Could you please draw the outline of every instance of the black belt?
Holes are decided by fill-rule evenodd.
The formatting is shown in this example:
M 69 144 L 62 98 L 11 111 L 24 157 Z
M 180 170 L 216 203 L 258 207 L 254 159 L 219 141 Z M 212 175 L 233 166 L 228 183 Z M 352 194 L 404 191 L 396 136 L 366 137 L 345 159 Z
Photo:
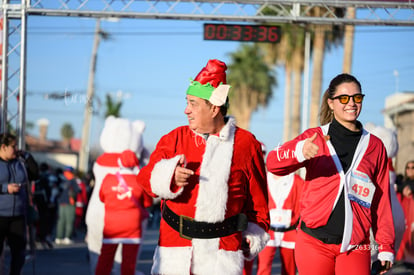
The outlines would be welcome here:
M 270 226 L 270 230 L 274 231 L 275 232 L 285 232 L 290 231 L 296 229 L 296 228 L 298 225 L 299 221 L 296 222 L 296 223 L 286 228 L 280 227 L 276 227 Z
M 326 236 L 320 236 L 310 228 L 309 229 L 303 221 L 302 220 L 300 227 L 302 231 L 315 238 L 321 241 L 326 244 L 341 244 L 342 242 L 342 237 Z
M 192 238 L 205 239 L 217 238 L 227 236 L 239 231 L 244 231 L 247 227 L 247 216 L 242 213 L 236 215 L 228 218 L 221 222 L 215 223 L 202 222 L 196 221 L 192 218 L 187 216 L 175 214 L 167 205 L 166 203 L 163 203 L 162 216 L 166 223 L 179 233 L 181 237 L 187 239 L 191 240 Z

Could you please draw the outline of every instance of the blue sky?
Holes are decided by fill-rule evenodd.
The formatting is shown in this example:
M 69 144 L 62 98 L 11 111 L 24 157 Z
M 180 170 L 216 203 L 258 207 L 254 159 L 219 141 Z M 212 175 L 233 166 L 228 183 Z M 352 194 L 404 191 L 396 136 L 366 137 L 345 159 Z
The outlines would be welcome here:
M 184 113 L 185 103 L 185 92 L 191 77 L 195 77 L 208 60 L 216 58 L 229 63 L 229 53 L 236 51 L 240 42 L 204 41 L 202 30 L 203 22 L 196 21 L 123 19 L 118 22 L 102 22 L 101 28 L 111 34 L 112 39 L 100 43 L 97 62 L 95 113 L 92 121 L 91 142 L 92 146 L 97 144 L 100 131 L 103 125 L 104 108 L 99 106 L 98 101 L 104 102 L 106 94 L 122 91 L 124 97 L 121 115 L 126 118 L 143 120 L 146 124 L 144 142 L 148 148 L 152 148 L 162 136 L 177 126 L 188 124 Z M 54 139 L 60 139 L 60 128 L 66 121 L 75 127 L 75 137 L 81 138 L 83 116 L 95 25 L 95 19 L 59 17 L 30 17 L 28 22 L 27 51 L 27 102 L 26 121 L 36 123 L 39 118 L 46 118 L 50 121 L 48 137 Z M 352 72 L 360 81 L 366 95 L 360 120 L 364 123 L 371 122 L 383 126 L 382 112 L 386 97 L 396 92 L 397 86 L 399 91 L 414 91 L 414 27 L 356 26 Z M 283 134 L 284 73 L 282 68 L 276 67 L 275 72 L 279 85 L 273 91 L 274 96 L 269 106 L 254 113 L 251 123 L 251 130 L 257 138 L 265 143 L 269 150 L 281 142 Z M 328 86 L 330 79 L 342 71 L 343 47 L 332 48 L 325 56 L 323 78 L 323 91 Z M 43 98 L 45 93 L 72 91 L 72 96 L 60 101 Z M 38 127 L 29 132 L 38 136 Z M 398 79 L 393 73 L 398 70 Z

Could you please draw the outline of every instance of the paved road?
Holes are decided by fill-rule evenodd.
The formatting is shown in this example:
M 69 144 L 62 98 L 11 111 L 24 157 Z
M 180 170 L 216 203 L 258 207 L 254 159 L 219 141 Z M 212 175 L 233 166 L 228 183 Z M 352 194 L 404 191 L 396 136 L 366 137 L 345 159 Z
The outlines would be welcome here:
M 88 275 L 89 269 L 86 244 L 83 241 L 82 235 L 74 242 L 76 243 L 69 245 L 61 245 L 55 246 L 53 250 L 43 249 L 39 244 L 35 256 L 34 260 L 29 260 L 25 266 L 22 275 Z M 147 230 L 144 237 L 144 241 L 141 247 L 141 251 L 140 258 L 137 264 L 137 268 L 142 274 L 146 275 L 150 274 L 153 252 L 157 242 L 158 234 L 158 230 Z M 393 275 L 413 275 L 414 271 L 402 265 L 393 268 Z M 276 258 L 273 265 L 272 275 L 280 274 L 280 263 Z M 8 258 L 8 251 L 6 250 L 6 257 L 5 261 L 7 262 Z

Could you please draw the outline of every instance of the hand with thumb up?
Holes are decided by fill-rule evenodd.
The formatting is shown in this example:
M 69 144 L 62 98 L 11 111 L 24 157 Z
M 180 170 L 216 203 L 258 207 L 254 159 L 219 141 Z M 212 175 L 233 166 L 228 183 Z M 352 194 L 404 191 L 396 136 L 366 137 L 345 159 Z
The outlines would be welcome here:
M 313 133 L 315 134 L 311 137 L 306 139 L 302 150 L 303 156 L 308 160 L 314 157 L 315 157 L 318 152 L 319 148 L 314 142 L 317 137 L 317 133 Z

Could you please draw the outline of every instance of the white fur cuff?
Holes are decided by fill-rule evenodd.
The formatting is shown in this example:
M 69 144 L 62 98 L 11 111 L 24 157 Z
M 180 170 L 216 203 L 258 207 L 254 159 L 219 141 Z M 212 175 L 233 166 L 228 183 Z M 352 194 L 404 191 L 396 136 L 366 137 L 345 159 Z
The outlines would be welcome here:
M 306 140 L 301 140 L 303 141 L 299 141 L 296 146 L 295 150 L 295 154 L 297 159 L 300 163 L 306 160 L 305 156 L 303 154 L 303 147 Z
M 269 234 L 262 229 L 261 227 L 254 223 L 249 222 L 248 224 L 248 228 L 243 232 L 243 237 L 248 239 L 250 242 L 250 256 L 245 259 L 250 260 L 254 259 L 265 246 L 270 238 Z
M 171 192 L 171 184 L 175 169 L 182 155 L 178 155 L 171 159 L 163 159 L 154 165 L 153 171 L 152 171 L 150 180 L 152 192 L 158 196 L 163 199 L 173 199 L 179 196 L 182 192 L 184 188 L 180 188 L 176 193 Z
M 380 252 L 378 255 L 378 260 L 383 261 L 390 261 L 392 264 L 394 261 L 394 254 L 390 252 Z

